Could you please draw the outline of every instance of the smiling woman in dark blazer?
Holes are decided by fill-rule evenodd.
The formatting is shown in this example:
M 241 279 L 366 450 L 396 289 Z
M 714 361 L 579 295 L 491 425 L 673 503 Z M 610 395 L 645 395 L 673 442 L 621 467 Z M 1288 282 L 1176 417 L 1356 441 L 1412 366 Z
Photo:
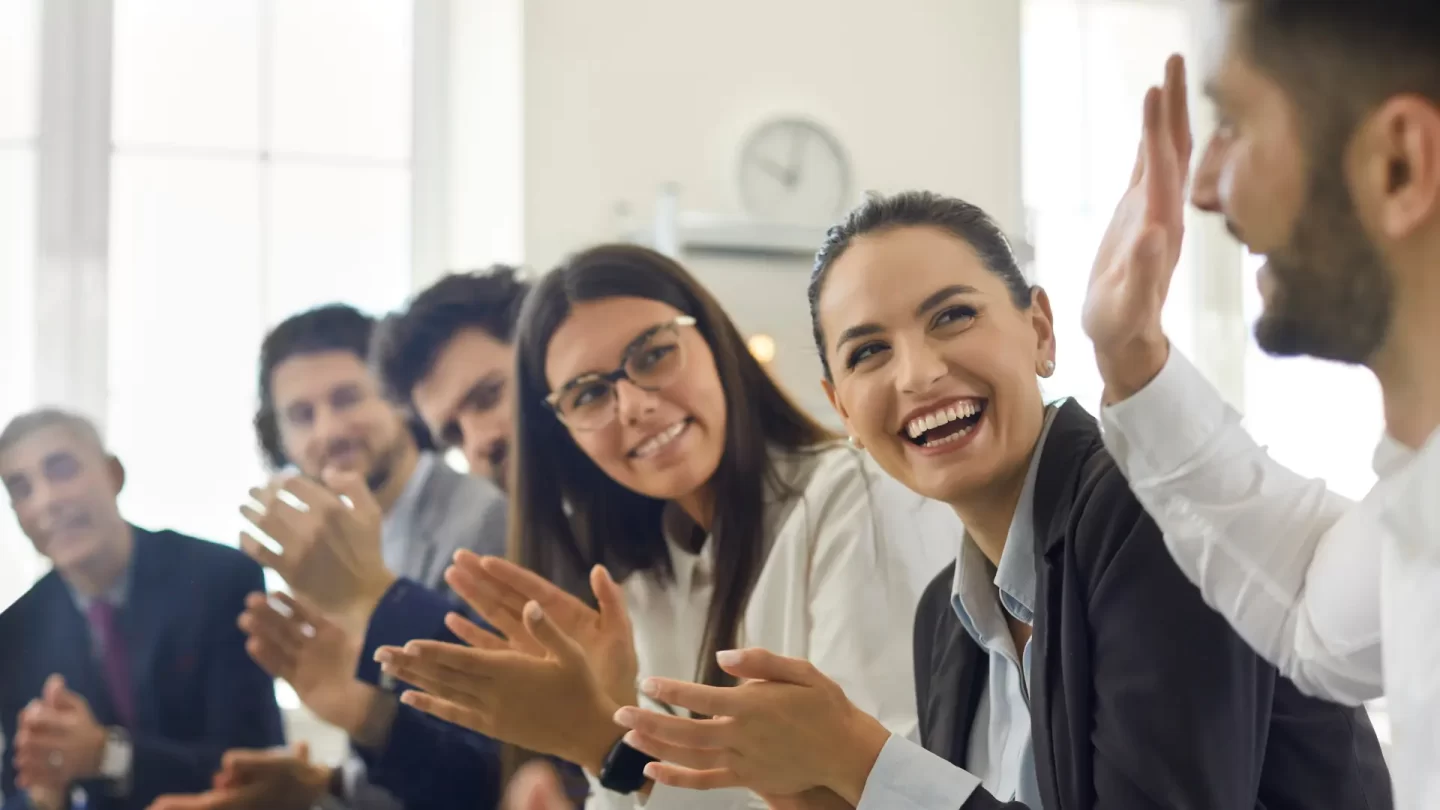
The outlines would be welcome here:
M 720 688 L 658 680 L 645 686 L 655 698 L 717 719 L 689 719 L 625 708 L 616 719 L 633 729 L 626 740 L 662 760 L 648 767 L 658 781 L 693 787 L 745 784 L 785 808 L 858 807 L 862 810 L 1165 808 L 1389 808 L 1392 796 L 1378 742 L 1364 711 L 1304 697 L 1229 629 L 1172 562 L 1159 532 L 1104 449 L 1096 421 L 1074 402 L 1045 405 L 1038 380 L 1054 371 L 1055 341 L 1048 298 L 1024 279 L 1001 231 L 982 210 L 961 201 L 921 192 L 868 200 L 832 231 L 817 259 L 810 300 L 828 390 L 849 431 L 889 473 L 918 493 L 951 504 L 966 524 L 955 562 L 930 584 L 917 611 L 914 644 L 921 745 L 885 732 L 808 663 L 755 649 L 721 654 L 740 687 Z

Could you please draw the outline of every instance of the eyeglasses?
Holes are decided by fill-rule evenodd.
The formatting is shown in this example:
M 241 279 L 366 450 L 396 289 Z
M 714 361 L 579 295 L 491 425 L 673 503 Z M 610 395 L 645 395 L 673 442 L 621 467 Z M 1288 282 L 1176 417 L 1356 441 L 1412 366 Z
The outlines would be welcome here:
M 686 360 L 684 348 L 680 338 L 680 328 L 695 326 L 696 320 L 687 314 L 648 329 L 635 339 L 626 350 L 620 367 L 608 373 L 587 374 L 576 378 L 545 398 L 545 403 L 563 423 L 572 429 L 585 431 L 603 429 L 614 419 L 618 411 L 617 383 L 624 380 L 645 391 L 659 391 L 674 381 L 684 369 Z

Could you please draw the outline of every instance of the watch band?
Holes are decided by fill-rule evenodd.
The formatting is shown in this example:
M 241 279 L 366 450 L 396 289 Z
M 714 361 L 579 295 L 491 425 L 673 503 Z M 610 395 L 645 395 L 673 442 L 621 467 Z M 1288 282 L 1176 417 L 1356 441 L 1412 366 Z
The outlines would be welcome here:
M 605 758 L 599 777 L 600 785 L 608 791 L 623 794 L 630 794 L 642 788 L 647 781 L 644 771 L 645 766 L 656 759 L 626 744 L 623 739 L 617 741 Z

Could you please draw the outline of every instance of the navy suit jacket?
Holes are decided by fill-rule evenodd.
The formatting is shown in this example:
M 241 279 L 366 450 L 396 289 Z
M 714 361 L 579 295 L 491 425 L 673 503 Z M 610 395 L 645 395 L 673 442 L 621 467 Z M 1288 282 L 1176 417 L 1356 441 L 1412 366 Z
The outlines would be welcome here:
M 127 729 L 135 746 L 129 794 L 120 797 L 105 783 L 85 783 L 91 810 L 144 810 L 159 794 L 207 791 L 226 749 L 282 746 L 284 737 L 272 680 L 245 654 L 245 638 L 236 623 L 248 593 L 265 590 L 262 568 L 236 550 L 167 531 L 149 532 L 137 528 L 127 596 L 118 618 L 126 638 L 135 693 L 136 727 Z M 0 617 L 0 721 L 7 735 L 3 774 L 4 810 L 25 807 L 29 802 L 16 793 L 13 742 L 19 712 L 42 692 L 43 683 L 52 672 L 63 675 L 69 687 L 84 697 L 102 726 L 120 725 L 94 654 L 88 624 L 59 575 L 52 571 Z

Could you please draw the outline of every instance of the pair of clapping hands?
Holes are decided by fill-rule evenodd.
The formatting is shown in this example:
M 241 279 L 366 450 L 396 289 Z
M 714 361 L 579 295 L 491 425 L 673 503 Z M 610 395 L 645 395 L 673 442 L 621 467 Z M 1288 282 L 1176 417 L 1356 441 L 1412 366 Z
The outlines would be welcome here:
M 806 662 L 755 650 L 720 652 L 720 665 L 742 682 L 736 687 L 715 687 L 651 677 L 640 686 L 653 699 L 706 716 L 700 720 L 647 711 L 637 707 L 635 647 L 622 591 L 601 566 L 590 573 L 598 611 L 534 573 L 506 561 L 460 551 L 445 576 L 447 584 L 498 632 L 493 633 L 452 612 L 445 623 L 464 645 L 421 639 L 375 652 L 384 672 L 417 688 L 401 695 L 406 705 L 490 737 L 567 760 L 598 774 L 606 754 L 619 738 L 661 760 L 646 767 L 654 782 L 697 789 L 743 786 L 764 795 L 776 808 L 841 807 L 857 803 L 864 778 L 889 733 L 848 701 L 840 688 Z M 246 533 L 240 542 L 247 553 L 285 578 L 296 597 L 252 595 L 240 621 L 252 656 L 273 675 L 286 679 L 315 714 L 357 736 L 379 691 L 353 678 L 368 618 L 396 578 L 385 567 L 380 551 L 381 510 L 358 476 L 326 474 L 323 483 L 295 475 L 250 492 L 261 508 L 242 506 L 243 515 L 281 547 L 277 554 Z

